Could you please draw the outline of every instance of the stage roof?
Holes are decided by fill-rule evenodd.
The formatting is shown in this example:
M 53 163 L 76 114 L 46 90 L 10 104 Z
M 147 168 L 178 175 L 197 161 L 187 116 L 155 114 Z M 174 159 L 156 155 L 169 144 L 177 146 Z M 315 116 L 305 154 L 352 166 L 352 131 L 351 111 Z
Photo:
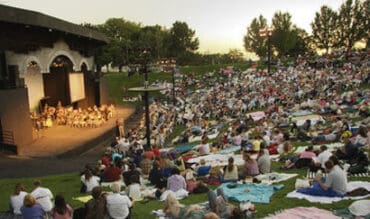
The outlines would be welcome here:
M 39 27 L 62 32 L 95 40 L 107 43 L 110 40 L 104 34 L 92 29 L 75 24 L 47 15 L 43 14 L 39 12 L 22 9 L 3 5 L 0 4 L 0 22 L 4 22 L 18 24 L 22 24 L 26 25 Z

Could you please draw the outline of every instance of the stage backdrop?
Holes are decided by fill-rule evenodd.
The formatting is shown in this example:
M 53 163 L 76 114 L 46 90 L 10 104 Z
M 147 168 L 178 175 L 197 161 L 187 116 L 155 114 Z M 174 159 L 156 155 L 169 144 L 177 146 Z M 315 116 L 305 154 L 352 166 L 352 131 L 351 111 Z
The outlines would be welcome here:
M 69 73 L 69 82 L 70 98 L 70 102 L 72 103 L 76 102 L 85 98 L 85 90 L 84 75 L 83 73 L 73 72 L 74 73 Z

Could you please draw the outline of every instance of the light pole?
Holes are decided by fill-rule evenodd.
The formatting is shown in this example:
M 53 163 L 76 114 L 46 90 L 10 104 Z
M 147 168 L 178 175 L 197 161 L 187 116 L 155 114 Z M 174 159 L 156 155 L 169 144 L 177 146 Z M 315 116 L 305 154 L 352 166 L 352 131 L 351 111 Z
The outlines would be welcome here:
M 148 50 L 143 50 L 142 54 L 141 52 L 142 58 L 142 62 L 140 70 L 143 75 L 144 73 L 144 86 L 142 87 L 134 87 L 129 89 L 129 91 L 134 92 L 142 92 L 144 93 L 145 111 L 145 116 L 146 136 L 147 143 L 146 146 L 147 148 L 151 148 L 150 136 L 151 136 L 150 122 L 149 111 L 149 92 L 152 91 L 159 91 L 164 89 L 163 87 L 159 87 L 149 86 L 148 75 L 148 68 L 149 56 L 148 58 L 149 53 Z
M 259 30 L 259 35 L 262 37 L 267 37 L 268 55 L 268 74 L 270 74 L 271 68 L 271 38 L 273 31 L 273 29 L 271 28 L 264 28 Z

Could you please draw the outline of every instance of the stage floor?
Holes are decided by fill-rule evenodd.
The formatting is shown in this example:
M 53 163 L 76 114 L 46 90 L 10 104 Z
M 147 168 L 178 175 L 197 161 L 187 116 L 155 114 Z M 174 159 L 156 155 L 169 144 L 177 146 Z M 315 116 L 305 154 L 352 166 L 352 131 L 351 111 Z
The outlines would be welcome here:
M 111 135 L 112 141 L 114 138 L 114 131 L 116 124 L 116 120 L 119 118 L 128 119 L 134 112 L 134 108 L 130 108 L 116 107 L 116 112 L 113 118 L 110 119 L 99 128 L 75 128 L 67 126 L 55 126 L 38 132 L 34 130 L 34 141 L 30 144 L 26 145 L 22 147 L 18 147 L 18 156 L 27 157 L 54 157 L 60 155 L 65 154 L 70 151 L 82 149 L 83 150 L 88 150 L 87 146 L 93 148 L 94 144 L 94 141 L 99 141 L 98 138 L 105 135 Z M 96 142 L 97 145 L 100 142 Z

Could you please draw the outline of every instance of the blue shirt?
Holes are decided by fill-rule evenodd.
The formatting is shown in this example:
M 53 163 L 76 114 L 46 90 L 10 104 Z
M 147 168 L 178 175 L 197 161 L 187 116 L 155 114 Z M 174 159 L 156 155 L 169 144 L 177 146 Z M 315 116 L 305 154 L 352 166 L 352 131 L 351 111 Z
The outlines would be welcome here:
M 43 219 L 45 215 L 45 211 L 43 209 L 41 205 L 37 204 L 35 204 L 35 205 L 31 207 L 27 207 L 23 206 L 21 207 L 21 211 L 24 219 Z

